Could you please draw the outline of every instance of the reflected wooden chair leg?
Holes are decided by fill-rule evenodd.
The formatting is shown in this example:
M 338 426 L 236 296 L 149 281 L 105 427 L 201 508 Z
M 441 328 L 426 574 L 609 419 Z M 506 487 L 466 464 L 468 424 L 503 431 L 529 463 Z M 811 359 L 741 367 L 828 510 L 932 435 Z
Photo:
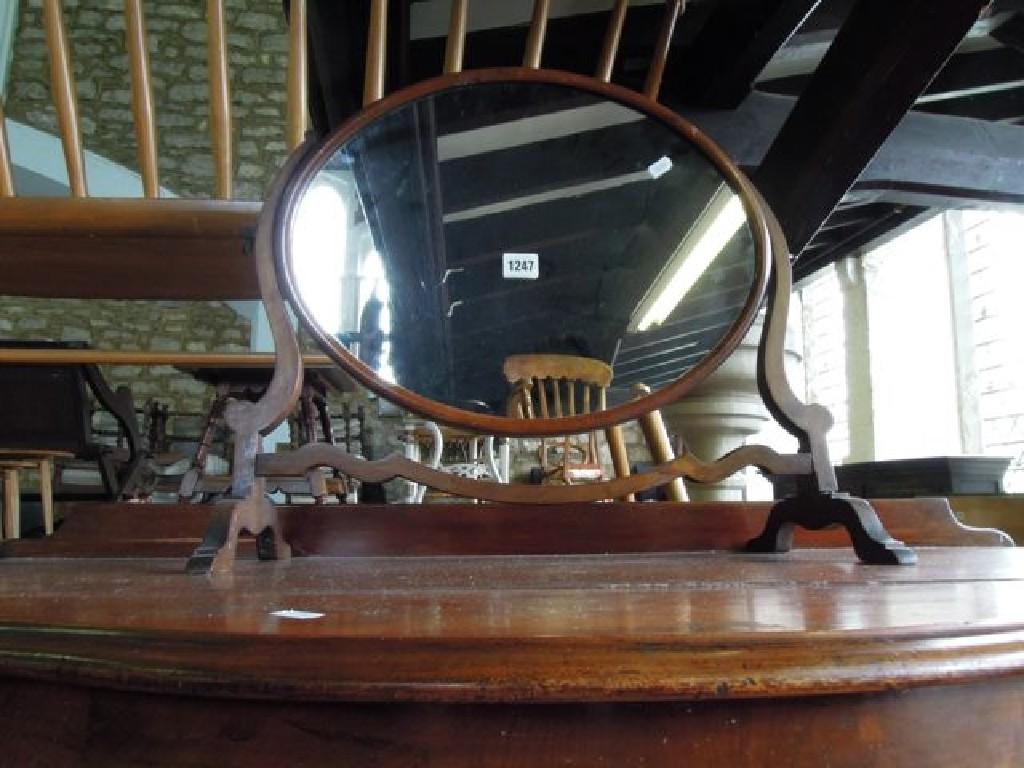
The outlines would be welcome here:
M 624 478 L 630 476 L 631 471 L 621 427 L 616 425 L 605 429 L 605 437 L 609 447 L 612 463 L 616 478 Z M 625 502 L 635 502 L 635 495 L 631 493 L 617 500 Z
M 659 410 L 654 410 L 640 417 L 640 424 L 653 460 L 657 464 L 662 464 L 672 461 L 674 457 L 666 428 Z M 669 500 L 678 502 L 689 500 L 683 480 L 677 477 L 663 487 Z
M 4 536 L 9 539 L 20 539 L 20 494 L 18 474 L 18 469 L 9 468 L 3 470 L 3 485 L 4 495 L 3 522 Z
M 40 460 L 38 465 L 40 496 L 44 521 L 45 533 L 48 536 L 53 534 L 54 526 L 53 492 L 52 484 L 53 476 L 53 463 L 51 459 L 45 458 Z

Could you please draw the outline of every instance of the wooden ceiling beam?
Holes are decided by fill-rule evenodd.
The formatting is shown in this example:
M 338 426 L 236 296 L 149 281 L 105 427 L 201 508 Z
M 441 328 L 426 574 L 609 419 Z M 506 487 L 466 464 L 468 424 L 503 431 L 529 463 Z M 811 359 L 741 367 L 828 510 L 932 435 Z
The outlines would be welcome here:
M 972 26 L 985 4 L 982 0 L 950 0 L 941 4 L 928 0 L 908 0 L 896 4 L 882 0 L 858 0 L 756 172 L 754 180 L 778 216 L 794 253 L 799 253 L 837 205 Z

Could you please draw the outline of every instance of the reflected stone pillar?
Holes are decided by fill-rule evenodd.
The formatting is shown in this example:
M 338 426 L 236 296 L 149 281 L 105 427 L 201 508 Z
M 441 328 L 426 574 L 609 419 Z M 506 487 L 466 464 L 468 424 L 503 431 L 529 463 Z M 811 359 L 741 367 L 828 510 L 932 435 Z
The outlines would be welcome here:
M 763 324 L 762 313 L 739 345 L 719 368 L 681 400 L 660 410 L 671 434 L 681 436 L 690 452 L 703 461 L 710 462 L 743 445 L 748 437 L 762 431 L 771 419 L 758 390 L 756 373 L 757 355 Z M 745 499 L 746 481 L 745 474 L 740 472 L 716 484 L 686 482 L 690 499 L 694 501 L 740 501 Z M 787 363 L 799 358 L 790 351 L 787 333 Z

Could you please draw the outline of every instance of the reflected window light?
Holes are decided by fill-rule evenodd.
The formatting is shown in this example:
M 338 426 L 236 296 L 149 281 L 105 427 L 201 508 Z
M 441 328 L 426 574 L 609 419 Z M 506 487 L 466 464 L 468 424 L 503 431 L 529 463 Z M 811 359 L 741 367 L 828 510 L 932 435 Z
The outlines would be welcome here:
M 294 271 L 298 292 L 315 320 L 323 328 L 338 329 L 342 321 L 341 313 L 342 295 L 341 287 L 347 244 L 348 209 L 341 189 L 328 182 L 320 182 L 311 186 L 296 209 L 292 232 L 292 248 Z
M 726 246 L 745 221 L 745 212 L 740 198 L 727 185 L 722 185 L 702 212 L 673 254 L 651 289 L 638 306 L 629 329 L 643 332 L 665 321 Z
M 365 253 L 360 271 L 359 305 L 362 309 L 373 299 L 380 301 L 380 310 L 377 318 L 379 338 L 381 340 L 380 355 L 374 367 L 380 378 L 389 383 L 395 383 L 396 378 L 391 362 L 391 343 L 389 339 L 392 329 L 392 323 L 390 307 L 390 288 L 380 253 L 374 247 Z

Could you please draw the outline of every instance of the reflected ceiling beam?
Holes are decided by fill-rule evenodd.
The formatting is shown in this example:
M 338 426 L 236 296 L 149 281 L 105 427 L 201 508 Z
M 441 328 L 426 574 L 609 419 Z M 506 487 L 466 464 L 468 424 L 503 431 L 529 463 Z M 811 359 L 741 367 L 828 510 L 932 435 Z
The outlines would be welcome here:
M 646 170 L 583 183 L 565 186 L 543 192 L 518 197 L 445 214 L 443 220 L 445 224 L 457 223 L 506 212 L 535 205 L 539 205 L 558 200 L 583 196 L 613 189 L 630 184 L 651 180 L 655 177 Z
M 780 220 L 794 254 L 801 251 L 870 162 L 892 132 L 973 25 L 985 4 L 984 0 L 949 0 L 940 4 L 930 0 L 906 0 L 897 4 L 880 0 L 858 0 L 753 177 Z
M 587 106 L 561 110 L 440 136 L 437 141 L 438 160 L 442 162 L 580 134 L 635 122 L 646 118 L 643 114 L 612 102 L 603 102 Z
M 670 87 L 675 97 L 684 102 L 719 108 L 735 108 L 749 92 L 754 81 L 773 57 L 802 25 L 821 0 L 720 0 L 714 6 L 702 29 L 675 64 L 672 83 L 665 82 L 666 98 Z

